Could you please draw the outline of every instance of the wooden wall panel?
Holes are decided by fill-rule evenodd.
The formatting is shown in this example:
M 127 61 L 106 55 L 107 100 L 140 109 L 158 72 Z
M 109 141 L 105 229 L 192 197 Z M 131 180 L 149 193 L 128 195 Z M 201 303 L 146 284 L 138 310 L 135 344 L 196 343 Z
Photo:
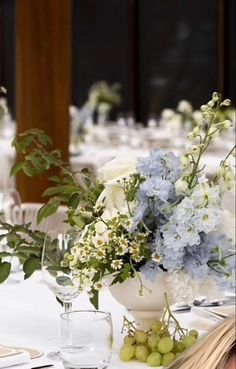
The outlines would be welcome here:
M 68 159 L 68 134 L 69 124 L 68 107 L 71 101 L 71 54 L 72 42 L 71 27 L 72 7 L 71 0 L 16 0 L 16 117 L 18 125 L 18 133 L 33 127 L 41 128 L 52 137 L 55 146 L 63 151 L 65 159 Z M 43 191 L 48 185 L 46 175 L 36 179 L 28 178 L 22 175 L 18 179 L 18 187 L 23 201 L 41 201 L 41 195 Z

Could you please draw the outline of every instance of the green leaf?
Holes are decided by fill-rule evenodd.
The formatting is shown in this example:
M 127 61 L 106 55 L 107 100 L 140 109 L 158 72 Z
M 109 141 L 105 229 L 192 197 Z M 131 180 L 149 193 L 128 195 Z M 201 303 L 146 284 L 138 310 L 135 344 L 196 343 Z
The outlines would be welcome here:
M 0 252 L 0 258 L 8 257 L 12 255 L 11 253 L 5 251 L 1 251 L 3 252 Z
M 61 178 L 57 176 L 51 176 L 50 178 L 49 176 L 49 181 L 57 183 L 61 183 Z
M 42 196 L 50 196 L 60 193 L 61 191 L 59 187 L 51 187 L 49 188 L 44 191 Z
M 17 255 L 18 252 L 25 254 L 29 254 L 27 255 L 34 254 L 36 256 L 40 256 L 41 254 L 41 250 L 40 248 L 35 246 L 36 247 L 32 246 L 22 246 L 20 245 L 19 247 L 15 248 L 15 253 L 13 253 Z
M 94 289 L 92 291 L 92 297 L 89 298 L 91 299 L 89 299 L 91 303 L 97 311 L 99 308 L 99 291 Z
M 14 176 L 15 175 L 24 167 L 25 163 L 24 162 L 21 162 L 14 164 L 12 168 L 11 167 L 10 176 Z
M 36 173 L 41 172 L 44 170 L 44 169 L 42 165 L 41 160 L 35 155 L 30 155 L 27 159 L 27 156 L 25 157 L 27 161 L 29 159 L 32 163 L 32 164 L 36 170 L 38 172 Z
M 78 193 L 74 193 L 70 198 L 69 201 L 68 206 L 72 208 L 72 209 L 76 209 L 77 208 L 80 201 L 80 195 Z
M 31 257 L 25 261 L 23 265 L 23 270 L 25 274 L 24 279 L 26 279 L 30 277 L 36 270 L 40 270 L 41 268 L 40 262 L 39 259 L 32 257 Z
M 56 200 L 54 199 L 50 204 L 50 202 L 46 204 L 42 207 L 40 209 L 37 216 L 37 220 L 38 224 L 45 218 L 55 213 L 57 210 L 60 204 L 60 200 L 56 199 Z
M 81 215 L 73 215 L 71 218 L 71 219 L 74 223 L 76 225 L 80 228 L 78 229 L 83 229 L 86 223 L 84 221 Z
M 121 274 L 123 281 L 124 281 L 130 277 L 130 275 L 131 265 L 128 263 L 126 263 L 123 268 L 121 272 Z
M 24 164 L 22 168 L 23 171 L 27 176 L 32 177 L 34 175 L 34 171 L 30 164 L 26 162 L 24 162 Z
M 8 262 L 1 262 L 0 265 L 0 283 L 2 283 L 9 277 L 11 269 L 11 264 Z

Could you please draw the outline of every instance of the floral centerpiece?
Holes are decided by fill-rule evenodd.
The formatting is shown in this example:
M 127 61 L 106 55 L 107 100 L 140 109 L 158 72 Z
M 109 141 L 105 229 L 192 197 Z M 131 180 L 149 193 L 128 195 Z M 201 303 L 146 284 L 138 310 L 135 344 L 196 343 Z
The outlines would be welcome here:
M 45 147 L 50 143 L 50 139 L 39 130 L 35 130 L 21 134 L 19 140 L 13 143 L 17 150 L 25 155 L 25 160 L 15 165 L 12 170 L 13 175 L 22 170 L 29 176 L 42 173 L 53 165 L 61 170 L 60 176 L 51 178 L 55 185 L 44 192 L 51 199 L 40 211 L 38 217 L 39 221 L 56 211 L 60 204 L 68 204 L 68 221 L 78 233 L 75 243 L 65 257 L 61 267 L 72 271 L 80 289 L 85 290 L 94 298 L 109 277 L 113 278 L 111 283 L 122 283 L 130 278 L 137 276 L 140 284 L 139 292 L 141 296 L 145 287 L 142 280 L 142 274 L 151 281 L 159 271 L 167 274 L 174 299 L 183 299 L 183 294 L 188 301 L 208 290 L 230 280 L 232 269 L 234 250 L 234 241 L 228 235 L 221 231 L 224 214 L 221 204 L 222 195 L 234 187 L 234 173 L 229 161 L 230 156 L 235 154 L 234 147 L 222 161 L 214 178 L 208 179 L 201 161 L 203 155 L 216 136 L 232 125 L 229 120 L 220 121 L 216 120 L 217 113 L 221 108 L 230 104 L 229 99 L 223 100 L 218 93 L 214 93 L 211 100 L 205 105 L 201 106 L 202 118 L 209 123 L 204 129 L 200 121 L 189 135 L 193 143 L 181 158 L 171 152 L 167 153 L 158 148 L 151 151 L 150 156 L 139 158 L 116 158 L 100 169 L 98 180 L 85 171 L 78 173 L 72 173 L 69 168 L 62 160 L 58 151 L 53 149 L 49 154 Z
M 64 265 L 73 270 L 81 289 L 92 292 L 101 288 L 107 275 L 113 275 L 113 283 L 124 281 L 128 278 L 133 277 L 140 271 L 149 278 L 153 279 L 157 270 L 168 272 L 174 298 L 182 299 L 182 286 L 191 294 L 186 298 L 191 299 L 231 277 L 234 244 L 227 234 L 221 233 L 219 229 L 223 221 L 224 213 L 221 207 L 221 200 L 223 193 L 232 189 L 234 181 L 233 171 L 227 159 L 235 152 L 234 148 L 220 164 L 219 170 L 213 179 L 208 179 L 201 164 L 202 156 L 212 141 L 222 130 L 231 126 L 231 121 L 215 122 L 215 116 L 219 108 L 230 104 L 229 100 L 221 101 L 219 93 L 214 93 L 211 100 L 201 107 L 203 119 L 208 118 L 207 130 L 199 123 L 190 134 L 193 144 L 182 158 L 176 157 L 172 152 L 166 153 L 158 148 L 153 150 L 148 157 L 138 158 L 116 158 L 101 168 L 99 174 L 103 189 L 96 200 L 92 212 L 88 212 L 82 203 L 74 212 L 86 220 L 77 241 L 64 261 Z M 140 277 L 140 295 L 144 287 Z

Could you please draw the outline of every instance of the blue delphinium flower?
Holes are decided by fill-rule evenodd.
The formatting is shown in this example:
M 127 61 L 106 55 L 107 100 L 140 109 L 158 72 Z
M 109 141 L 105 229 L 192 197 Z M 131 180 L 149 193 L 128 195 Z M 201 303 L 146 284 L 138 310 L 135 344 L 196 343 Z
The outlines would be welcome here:
M 185 254 L 183 258 L 184 263 L 186 271 L 196 279 L 204 279 L 207 275 L 209 271 L 209 268 L 207 264 L 210 259 L 211 255 L 211 246 L 207 245 L 206 247 L 201 245 L 196 245 L 194 246 L 189 246 L 185 248 Z
M 133 223 L 132 230 L 136 229 L 139 223 L 142 221 L 149 227 L 155 231 L 157 227 L 165 223 L 167 219 L 166 214 L 166 209 L 168 206 L 176 201 L 174 183 L 181 175 L 181 170 L 179 158 L 178 158 L 172 153 L 165 153 L 159 149 L 153 149 L 148 157 L 141 158 L 138 160 L 137 169 L 145 178 L 144 182 L 140 186 L 139 190 L 137 193 L 138 204 L 133 215 Z
M 219 280 L 222 275 L 225 279 L 225 274 L 231 274 L 233 267 L 232 262 L 232 258 L 229 258 L 229 264 L 227 261 L 227 257 L 233 253 L 232 245 L 225 235 L 218 236 L 212 233 L 205 235 L 203 232 L 201 235 L 201 244 L 193 246 L 189 246 L 185 247 L 185 253 L 183 259 L 186 271 L 196 279 L 203 279 L 210 273 L 214 272 Z M 223 262 L 215 266 L 215 265 L 211 263 L 215 261 Z
M 170 181 L 161 179 L 157 177 L 151 177 L 141 184 L 140 188 L 141 192 L 145 192 L 146 197 L 155 197 L 160 200 L 166 202 L 168 201 L 170 191 L 173 187 L 173 185 Z
M 181 169 L 180 162 L 179 158 L 172 153 L 166 153 L 158 148 L 151 151 L 150 155 L 148 157 L 140 158 L 138 159 L 137 170 L 143 175 L 147 177 L 157 177 L 170 180 L 173 183 L 179 179 L 181 175 Z

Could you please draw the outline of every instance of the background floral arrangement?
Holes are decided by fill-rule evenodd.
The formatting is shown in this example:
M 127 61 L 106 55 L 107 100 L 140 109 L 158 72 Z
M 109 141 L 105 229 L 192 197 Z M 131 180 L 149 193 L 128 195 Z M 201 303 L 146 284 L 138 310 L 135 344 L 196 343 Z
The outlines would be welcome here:
M 111 84 L 111 85 L 104 81 L 99 81 L 92 85 L 89 91 L 87 100 L 84 104 L 80 109 L 74 106 L 70 106 L 69 113 L 70 113 L 72 141 L 80 142 L 85 140 L 85 137 L 91 125 L 95 119 L 95 114 L 97 114 L 97 119 L 98 123 L 103 123 L 109 118 L 109 114 L 113 108 L 118 107 L 121 103 L 121 92 L 120 94 L 121 86 L 117 83 Z
M 220 231 L 224 213 L 221 207 L 221 199 L 224 193 L 231 190 L 234 184 L 234 172 L 228 161 L 230 155 L 235 155 L 235 147 L 221 162 L 218 171 L 212 180 L 208 180 L 201 165 L 202 156 L 216 136 L 232 125 L 229 120 L 218 121 L 216 117 L 220 109 L 230 105 L 230 100 L 221 100 L 219 93 L 214 93 L 211 100 L 205 105 L 201 106 L 202 118 L 209 123 L 204 128 L 200 121 L 189 135 L 192 145 L 182 158 L 178 158 L 172 153 L 166 153 L 159 149 L 154 149 L 147 158 L 117 158 L 108 163 L 100 170 L 99 179 L 95 178 L 85 170 L 79 173 L 73 173 L 62 159 L 59 150 L 48 151 L 47 146 L 51 143 L 50 138 L 41 131 L 34 129 L 24 133 L 14 143 L 16 150 L 24 156 L 24 160 L 12 167 L 12 175 L 22 170 L 28 176 L 39 174 L 53 166 L 60 168 L 60 174 L 49 179 L 55 184 L 43 194 L 50 197 L 49 202 L 42 207 L 38 215 L 39 221 L 55 212 L 60 204 L 66 204 L 68 208 L 68 221 L 78 235 L 69 253 L 65 256 L 62 267 L 72 271 L 80 289 L 88 291 L 91 296 L 95 295 L 102 287 L 108 276 L 112 276 L 113 283 L 122 282 L 131 277 L 137 276 L 140 280 L 140 295 L 143 291 L 142 272 L 148 279 L 154 279 L 157 271 L 167 272 L 174 299 L 189 300 L 230 279 L 235 251 L 233 241 Z M 40 266 L 36 261 L 40 249 L 37 240 L 42 239 L 42 235 L 33 233 L 26 226 L 23 231 L 34 240 L 20 238 L 16 227 L 8 226 L 8 236 L 14 234 L 12 248 L 17 244 L 18 249 L 30 245 L 27 263 L 28 276 Z M 18 231 L 23 232 L 22 226 Z
M 172 129 L 184 129 L 189 132 L 191 130 L 197 125 L 201 122 L 201 125 L 207 127 L 208 121 L 207 123 L 209 117 L 205 117 L 203 119 L 201 110 L 195 110 L 190 102 L 186 100 L 180 100 L 175 110 L 171 109 L 164 109 L 161 114 L 160 120 L 160 124 L 165 127 Z M 223 106 L 225 107 L 216 112 L 216 119 L 220 122 L 228 119 L 235 124 L 236 114 L 236 109 L 228 105 Z

